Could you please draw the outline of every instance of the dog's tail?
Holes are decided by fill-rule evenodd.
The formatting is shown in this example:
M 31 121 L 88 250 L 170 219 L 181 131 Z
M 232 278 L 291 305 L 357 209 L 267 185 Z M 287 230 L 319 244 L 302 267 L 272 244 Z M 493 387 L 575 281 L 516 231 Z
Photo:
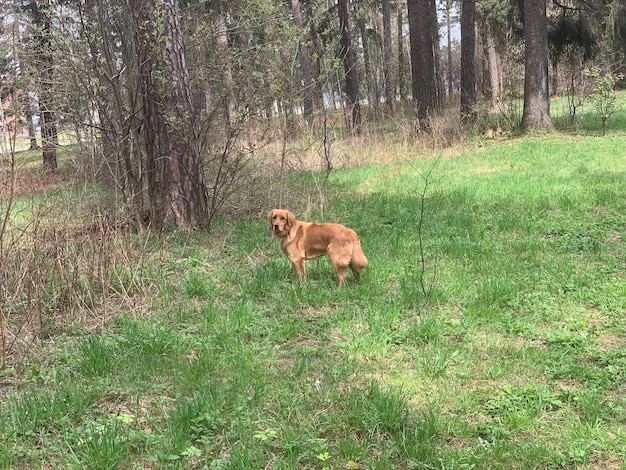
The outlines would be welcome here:
M 368 261 L 361 247 L 359 239 L 358 239 L 353 242 L 353 246 L 352 257 L 350 263 L 351 268 L 359 272 L 367 267 Z

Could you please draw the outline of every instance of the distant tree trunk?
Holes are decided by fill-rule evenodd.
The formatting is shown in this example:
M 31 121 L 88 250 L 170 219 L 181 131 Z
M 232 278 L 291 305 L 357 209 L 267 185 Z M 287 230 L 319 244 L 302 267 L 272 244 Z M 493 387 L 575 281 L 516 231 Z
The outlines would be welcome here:
M 39 111 L 42 141 L 43 164 L 45 171 L 55 171 L 58 166 L 57 160 L 58 132 L 54 107 L 54 62 L 52 44 L 52 27 L 49 0 L 38 1 L 32 0 L 24 6 L 30 13 L 35 30 L 34 37 L 36 64 L 39 81 L 38 97 L 39 101 Z
M 303 113 L 305 118 L 310 128 L 313 124 L 314 108 L 314 93 L 312 77 L 312 57 L 311 48 L 306 36 L 306 31 L 304 24 L 300 0 L 291 0 L 291 4 L 292 14 L 300 35 L 299 46 L 298 50 L 299 54 L 302 78 L 304 89 L 302 94 L 303 98 Z
M 540 129 L 551 130 L 553 127 L 550 116 L 550 109 L 548 83 L 548 48 L 547 33 L 546 0 L 524 0 L 524 7 L 525 68 L 524 97 L 523 113 L 521 127 L 526 130 L 533 129 Z
M 446 0 L 445 10 L 446 14 L 447 43 L 447 72 L 446 77 L 448 88 L 448 95 L 452 96 L 454 88 L 453 89 L 452 68 L 452 51 L 451 18 L 451 9 L 452 7 L 451 0 Z
M 197 224 L 206 220 L 208 204 L 206 185 L 194 144 L 199 139 L 195 132 L 188 73 L 182 40 L 177 0 L 137 0 L 132 3 L 133 29 L 143 108 L 143 125 L 147 166 L 148 190 L 151 206 L 150 222 L 159 228 L 166 225 L 177 226 Z
M 395 98 L 393 82 L 392 63 L 391 23 L 390 0 L 382 0 L 383 32 L 383 58 L 384 84 L 386 108 L 389 114 L 393 116 L 394 110 Z
M 324 96 L 322 80 L 319 79 L 321 74 L 323 57 L 323 53 L 320 47 L 316 27 L 313 21 L 310 22 L 310 35 L 312 47 L 312 52 L 315 58 L 313 63 L 312 78 L 314 78 L 313 83 L 313 98 L 315 109 L 324 110 Z
M 29 108 L 25 114 L 27 122 L 28 133 L 30 145 L 29 150 L 38 150 L 39 146 L 37 142 L 35 128 L 33 120 L 33 114 Z
M 473 123 L 476 118 L 475 106 L 476 102 L 475 49 L 475 0 L 463 0 L 462 4 L 461 19 L 461 106 L 460 110 L 461 116 L 461 121 L 465 123 Z
M 373 113 L 375 122 L 378 120 L 379 102 L 378 88 L 374 76 L 372 72 L 369 49 L 369 40 L 364 15 L 358 14 L 357 17 L 357 21 L 360 32 L 363 49 L 363 57 L 365 72 L 365 76 L 368 92 L 368 98 L 369 106 Z
M 434 68 L 432 20 L 430 0 L 407 0 L 410 41 L 412 80 L 412 88 L 417 132 L 429 130 L 431 125 L 430 121 L 435 109 L 435 73 Z
M 355 57 L 352 45 L 349 23 L 349 0 L 337 0 L 338 11 L 341 35 L 340 43 L 341 45 L 341 51 L 340 56 L 343 62 L 345 73 L 345 87 L 350 114 L 348 126 L 351 131 L 358 130 L 361 120 L 360 108 L 358 96 L 358 82 Z
M 227 57 L 224 57 L 224 65 L 222 73 L 222 79 L 226 90 L 223 99 L 223 109 L 227 125 L 232 126 L 236 123 L 237 117 L 237 102 L 235 96 L 233 74 Z M 217 12 L 216 29 L 216 42 L 221 53 L 225 56 L 228 49 L 228 33 L 225 14 L 221 9 Z M 170 1 L 168 0 L 159 0 L 162 1 Z
M 398 92 L 401 101 L 405 99 L 407 94 L 406 79 L 406 65 L 404 46 L 403 23 L 403 13 L 404 9 L 402 0 L 397 0 L 397 35 L 398 57 Z
M 433 47 L 433 53 L 435 77 L 435 105 L 436 111 L 442 109 L 445 103 L 445 93 L 444 78 L 442 72 L 442 67 L 443 63 L 441 59 L 441 49 L 440 44 L 439 27 L 437 17 L 437 9 L 435 0 L 431 0 L 431 6 L 430 10 L 431 14 L 432 28 L 431 30 L 433 35 L 432 41 Z
M 492 108 L 496 108 L 500 100 L 500 96 L 502 91 L 500 86 L 501 82 L 501 73 L 499 67 L 498 53 L 495 46 L 495 42 L 492 34 L 488 31 L 485 32 L 487 47 L 487 59 L 489 78 L 489 96 Z

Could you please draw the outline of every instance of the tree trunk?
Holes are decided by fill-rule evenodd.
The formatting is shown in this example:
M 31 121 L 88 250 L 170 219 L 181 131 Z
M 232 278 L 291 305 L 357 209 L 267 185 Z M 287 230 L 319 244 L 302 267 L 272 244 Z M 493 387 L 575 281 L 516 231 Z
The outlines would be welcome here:
M 340 56 L 344 65 L 345 77 L 345 87 L 350 115 L 348 126 L 350 131 L 358 130 L 361 120 L 360 107 L 358 97 L 358 82 L 355 57 L 352 45 L 349 23 L 349 19 L 348 0 L 337 0 L 338 11 L 341 35 L 340 43 L 341 45 L 341 51 Z
M 35 45 L 36 63 L 39 81 L 39 111 L 41 127 L 43 163 L 45 171 L 55 171 L 58 166 L 57 159 L 58 133 L 54 108 L 54 61 L 52 48 L 50 7 L 49 0 L 38 1 L 32 0 L 25 6 L 31 15 L 35 29 L 34 41 Z
M 299 32 L 299 48 L 298 48 L 302 78 L 304 89 L 302 93 L 303 99 L 303 111 L 304 117 L 310 128 L 313 124 L 314 108 L 314 93 L 312 75 L 312 60 L 311 47 L 307 39 L 304 24 L 300 0 L 291 0 L 292 15 Z
M 454 90 L 453 86 L 452 71 L 452 51 L 451 18 L 451 9 L 452 7 L 451 0 L 446 0 L 446 18 L 447 40 L 447 72 L 446 77 L 448 88 L 448 94 L 451 98 Z
M 433 36 L 432 40 L 433 48 L 433 53 L 435 80 L 435 110 L 437 111 L 443 108 L 445 101 L 445 90 L 444 79 L 441 68 L 442 64 L 439 31 L 439 27 L 437 17 L 437 9 L 435 0 L 431 0 L 431 6 L 430 10 L 432 25 L 432 29 L 431 29 Z
M 390 0 L 382 0 L 383 30 L 383 59 L 384 83 L 386 107 L 389 114 L 393 116 L 394 112 L 395 96 L 393 83 L 392 60 L 391 24 Z
M 461 121 L 465 123 L 473 123 L 476 118 L 476 113 L 475 109 L 476 101 L 475 55 L 475 0 L 463 0 L 462 4 L 461 19 L 461 88 L 460 92 L 461 96 Z
M 216 24 L 216 40 L 218 47 L 224 58 L 224 65 L 222 75 L 222 79 L 226 90 L 223 103 L 223 109 L 226 123 L 229 127 L 235 125 L 237 118 L 237 107 L 234 89 L 234 83 L 232 71 L 227 57 L 228 45 L 228 34 L 226 20 L 226 14 L 218 10 Z
M 177 0 L 138 0 L 132 4 L 133 28 L 143 107 L 143 126 L 147 164 L 148 190 L 151 206 L 151 221 L 156 227 L 198 224 L 206 219 L 208 206 L 206 185 L 194 144 L 198 138 L 195 132 L 188 73 L 182 40 Z
M 500 100 L 501 93 L 502 91 L 500 87 L 501 80 L 500 79 L 501 73 L 499 67 L 498 53 L 497 52 L 492 34 L 488 31 L 485 32 L 487 47 L 487 59 L 489 78 L 489 96 L 492 108 L 496 108 Z
M 551 130 L 553 127 L 550 116 L 550 109 L 548 83 L 548 48 L 547 33 L 546 0 L 525 0 L 524 5 L 525 68 L 524 97 L 524 103 L 521 127 L 526 130 L 535 129 Z
M 397 0 L 397 35 L 398 57 L 398 91 L 401 102 L 406 98 L 407 93 L 406 80 L 406 64 L 404 46 L 403 23 L 403 11 L 404 9 L 402 0 Z
M 430 14 L 431 6 L 430 0 L 407 0 L 410 41 L 413 98 L 416 121 L 416 131 L 430 130 L 430 120 L 435 109 L 435 79 L 433 50 L 432 15 Z
M 33 114 L 29 109 L 26 114 L 28 133 L 30 145 L 29 150 L 36 150 L 40 148 L 37 142 L 35 128 L 33 120 Z
M 360 32 L 363 49 L 363 56 L 365 72 L 365 76 L 368 92 L 368 98 L 369 106 L 372 111 L 375 121 L 378 121 L 379 101 L 378 88 L 372 71 L 370 59 L 369 42 L 364 16 L 359 14 L 357 17 L 357 21 Z

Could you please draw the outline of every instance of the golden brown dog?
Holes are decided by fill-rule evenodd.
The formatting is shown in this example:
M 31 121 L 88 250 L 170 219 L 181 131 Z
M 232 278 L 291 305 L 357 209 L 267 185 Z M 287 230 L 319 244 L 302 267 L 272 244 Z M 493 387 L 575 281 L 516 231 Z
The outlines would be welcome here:
M 366 267 L 368 262 L 362 250 L 358 236 L 353 230 L 342 225 L 330 223 L 314 223 L 297 221 L 293 213 L 282 209 L 274 209 L 267 215 L 273 235 L 277 238 L 280 248 L 290 261 L 301 280 L 305 281 L 305 260 L 316 258 L 325 254 L 328 255 L 338 276 L 340 289 L 344 284 L 346 279 L 346 268 L 350 267 L 358 283 L 360 276 L 360 272 Z

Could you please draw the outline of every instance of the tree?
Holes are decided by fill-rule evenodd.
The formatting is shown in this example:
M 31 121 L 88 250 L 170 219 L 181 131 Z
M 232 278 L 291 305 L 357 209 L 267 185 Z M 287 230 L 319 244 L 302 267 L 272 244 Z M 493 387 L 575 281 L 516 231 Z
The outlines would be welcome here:
M 410 43 L 410 47 L 412 78 L 412 88 L 417 131 L 430 130 L 430 121 L 436 109 L 435 76 L 433 45 L 433 34 L 434 16 L 433 5 L 430 0 L 407 0 Z
M 340 38 L 341 50 L 340 56 L 344 66 L 346 95 L 350 112 L 349 125 L 350 130 L 358 129 L 361 121 L 361 115 L 360 110 L 357 73 L 355 55 L 352 46 L 351 33 L 350 35 L 348 0 L 338 0 L 337 4 L 339 19 L 341 40 Z
M 298 30 L 299 36 L 299 44 L 298 51 L 300 59 L 301 74 L 304 87 L 303 94 L 303 114 L 310 128 L 313 124 L 314 108 L 314 92 L 312 75 L 313 73 L 312 56 L 310 44 L 306 36 L 306 30 L 303 19 L 301 4 L 300 0 L 291 0 L 291 6 L 293 18 Z
M 39 113 L 41 121 L 42 149 L 44 171 L 55 171 L 58 167 L 56 150 L 58 146 L 58 131 L 54 106 L 54 98 L 55 94 L 54 85 L 54 57 L 52 45 L 52 31 L 51 8 L 49 0 L 36 1 L 32 0 L 23 6 L 31 18 L 33 29 L 33 36 L 35 64 L 38 80 L 38 89 Z
M 407 94 L 407 88 L 406 84 L 407 80 L 405 78 L 407 74 L 406 66 L 403 29 L 404 25 L 403 20 L 403 14 L 404 8 L 402 0 L 397 0 L 397 20 L 396 24 L 397 34 L 398 60 L 398 93 L 401 100 L 404 100 Z
M 470 123 L 474 122 L 476 118 L 475 107 L 476 102 L 475 55 L 475 0 L 463 0 L 461 12 L 461 88 L 460 92 L 461 98 L 461 122 Z
M 445 15 L 446 31 L 447 48 L 446 67 L 446 78 L 448 93 L 451 96 L 454 90 L 452 75 L 452 35 L 451 31 L 452 17 L 452 0 L 445 0 L 444 11 Z
M 132 3 L 132 14 L 135 49 L 141 93 L 145 147 L 147 162 L 148 193 L 150 197 L 150 222 L 159 228 L 165 225 L 180 226 L 200 223 L 206 218 L 208 205 L 206 185 L 200 163 L 200 158 L 194 147 L 199 138 L 195 131 L 189 79 L 182 37 L 177 0 L 138 0 Z
M 516 28 L 515 22 L 511 24 L 515 17 L 515 8 L 507 2 L 503 2 L 499 0 L 482 0 L 476 4 L 476 23 L 478 30 L 478 37 L 482 39 L 482 45 L 485 57 L 484 64 L 486 71 L 478 74 L 483 76 L 486 83 L 482 87 L 493 108 L 498 108 L 502 95 L 502 81 L 503 75 L 501 53 L 514 50 L 516 41 L 511 41 L 511 30 Z M 514 54 L 508 54 L 509 58 Z
M 384 77 L 385 99 L 387 110 L 390 114 L 394 114 L 394 106 L 395 100 L 393 83 L 392 64 L 392 53 L 391 30 L 391 15 L 390 0 L 382 0 L 383 32 L 384 37 L 383 40 L 383 65 Z
M 524 0 L 523 14 L 524 22 L 525 59 L 524 103 L 521 127 L 526 130 L 535 129 L 542 129 L 551 130 L 553 127 L 550 116 L 550 108 L 548 84 L 548 51 L 546 5 L 546 0 Z
M 365 10 L 360 8 L 356 16 L 357 25 L 360 31 L 363 51 L 363 60 L 365 72 L 365 79 L 368 92 L 368 104 L 374 116 L 374 120 L 377 121 L 378 119 L 380 99 L 379 98 L 378 88 L 375 77 L 372 71 L 372 67 L 370 49 L 369 31 L 366 25 L 366 15 Z

